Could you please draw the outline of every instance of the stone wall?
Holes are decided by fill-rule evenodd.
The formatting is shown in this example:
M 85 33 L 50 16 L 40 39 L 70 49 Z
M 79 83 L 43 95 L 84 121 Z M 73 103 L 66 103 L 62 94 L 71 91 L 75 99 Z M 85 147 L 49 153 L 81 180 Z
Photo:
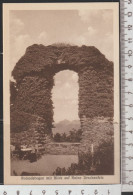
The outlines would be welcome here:
M 52 142 L 54 143 L 50 143 L 46 145 L 45 146 L 45 152 L 46 154 L 59 155 L 78 155 L 79 150 L 80 146 L 80 143 L 56 143 Z
M 93 150 L 96 151 L 99 145 L 100 145 L 104 142 L 105 143 L 109 143 L 113 141 L 114 133 L 114 124 L 111 118 L 98 117 L 92 118 L 94 119 L 87 118 L 83 117 L 85 118 L 82 118 L 81 123 L 83 131 L 82 138 L 80 146 L 80 150 L 86 152 L 91 151 L 92 149 L 92 144 L 93 146 Z M 118 131 L 118 128 L 117 129 Z
M 94 129 L 90 127 L 95 125 L 94 119 L 98 117 L 109 117 L 112 121 L 114 113 L 113 108 L 113 63 L 107 60 L 103 54 L 99 50 L 94 47 L 84 46 L 80 47 L 76 46 L 61 46 L 63 47 L 36 45 L 36 44 L 27 48 L 26 52 L 22 58 L 17 62 L 15 67 L 13 71 L 12 70 L 12 75 L 16 81 L 16 94 L 14 99 L 13 97 L 13 104 L 11 101 L 11 132 L 14 132 L 13 121 L 18 125 L 15 131 L 23 131 L 22 125 L 28 124 L 25 130 L 29 131 L 29 125 L 31 128 L 33 122 L 32 117 L 34 115 L 41 118 L 43 121 L 43 127 L 44 127 L 42 131 L 47 132 L 47 134 L 51 134 L 53 122 L 53 104 L 51 96 L 51 91 L 53 87 L 54 83 L 53 76 L 58 72 L 64 70 L 72 70 L 78 73 L 79 77 L 79 117 L 81 121 L 81 128 L 83 129 L 84 133 L 83 139 L 91 140 L 93 136 Z M 22 115 L 28 115 L 29 117 L 24 117 L 25 121 L 20 120 Z M 40 132 L 39 122 L 35 129 Z M 97 130 L 97 134 L 99 130 L 98 124 L 96 124 Z M 19 113 L 17 117 L 14 113 Z M 86 131 L 89 133 L 85 136 Z M 86 125 L 86 128 L 83 127 Z

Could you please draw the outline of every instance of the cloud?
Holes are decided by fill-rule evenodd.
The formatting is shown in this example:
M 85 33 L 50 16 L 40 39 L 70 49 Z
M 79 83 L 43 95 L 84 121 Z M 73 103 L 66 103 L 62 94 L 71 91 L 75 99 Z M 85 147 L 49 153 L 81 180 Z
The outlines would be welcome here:
M 105 37 L 101 42 L 100 40 L 99 44 L 101 47 L 101 52 L 104 54 L 106 54 L 106 56 L 108 59 L 113 61 L 113 51 L 112 53 L 113 49 L 113 45 L 114 47 L 113 42 L 113 37 L 112 33 L 107 33 L 106 32 Z
M 46 41 L 47 35 L 45 31 L 41 32 L 36 38 L 37 39 L 33 39 L 28 33 L 21 33 L 21 31 L 18 31 L 20 32 L 16 34 L 16 33 L 13 34 L 11 40 L 12 44 L 10 44 L 11 46 L 11 70 L 13 69 L 17 61 L 23 56 L 25 52 L 27 47 L 33 44 L 42 44 Z
M 21 57 L 23 56 L 21 55 L 24 55 L 26 49 L 31 43 L 30 36 L 27 34 L 20 34 L 15 36 L 14 36 L 11 47 L 11 70 L 13 69 L 16 63 L 20 58 Z
M 16 35 L 20 33 L 24 28 L 24 24 L 19 18 L 15 18 L 17 17 L 13 14 L 11 14 L 10 17 L 10 29 L 11 35 L 15 36 Z
M 78 98 L 79 86 L 77 81 L 78 79 L 78 74 L 72 71 L 64 70 L 66 71 L 62 71 L 55 75 L 54 79 L 55 81 L 55 86 L 53 87 L 52 94 L 52 98 L 54 103 L 55 111 L 61 104 L 61 106 L 63 110 L 66 104 L 68 109 L 69 106 L 77 111 L 73 111 L 74 113 L 79 111 L 77 110 L 76 110 L 78 106 Z M 66 111 L 67 113 L 69 112 L 67 111 Z
M 71 86 L 69 82 L 66 82 L 64 86 L 66 88 L 71 88 Z
M 106 57 L 108 59 L 112 61 L 113 61 L 113 34 L 109 32 L 104 32 L 104 34 L 102 35 L 100 35 L 100 32 L 95 30 L 93 31 L 90 27 L 90 31 L 87 30 L 87 31 L 78 36 L 79 35 L 76 35 L 74 36 L 72 41 L 74 41 L 72 42 L 79 46 L 85 45 L 90 46 L 94 46 L 102 52 Z
M 44 31 L 42 31 L 39 35 L 36 40 L 36 43 L 41 44 L 45 42 L 47 38 L 47 33 Z
M 91 26 L 89 26 L 88 29 L 88 35 L 91 36 L 95 34 L 96 32 L 96 30 Z
M 95 36 L 97 36 L 97 32 L 96 29 L 95 29 L 91 26 L 89 26 L 86 32 L 83 33 L 77 37 L 75 35 L 75 38 L 73 39 L 77 45 L 82 46 L 80 45 L 85 45 L 89 43 L 89 46 L 91 42 L 94 41 L 95 41 Z M 94 36 L 94 40 L 93 38 Z
M 47 38 L 47 34 L 44 29 L 42 32 L 38 33 L 39 34 L 35 37 L 32 37 L 26 30 L 24 23 L 18 18 L 13 14 L 11 14 L 10 21 L 10 35 L 11 33 L 10 40 L 10 53 L 11 65 L 11 69 L 12 71 L 17 61 L 23 56 L 25 52 L 27 47 L 31 45 L 36 43 L 39 44 L 43 44 L 46 40 Z
M 10 36 L 11 34 L 10 39 L 10 53 L 11 65 L 11 69 L 12 71 L 16 63 L 20 58 L 20 56 L 21 58 L 23 54 L 24 55 L 26 48 L 31 42 L 30 43 L 30 38 L 29 34 L 28 34 L 24 31 L 24 27 L 25 27 L 23 22 L 13 14 L 11 14 L 10 17 Z
M 99 14 L 100 17 L 101 15 L 101 11 L 99 10 L 93 10 L 89 9 L 91 10 L 78 10 L 78 14 L 80 17 L 82 21 L 86 22 L 87 21 L 88 22 L 92 20 L 92 18 L 97 18 Z
M 108 59 L 113 61 L 113 10 L 110 9 L 106 10 L 100 9 L 102 10 L 95 10 L 92 9 L 88 10 L 80 10 L 79 9 L 78 14 L 81 20 L 84 24 L 85 28 L 84 27 L 84 32 L 79 33 L 81 34 L 75 33 L 71 39 L 71 42 L 80 46 L 83 45 L 94 46 L 100 50 Z
M 97 24 L 101 23 L 100 24 L 104 22 L 105 24 L 105 22 L 109 24 L 110 24 L 111 20 L 112 22 L 113 14 L 113 10 L 109 9 L 103 9 L 99 10 L 95 9 L 96 10 L 92 9 L 88 9 L 90 10 L 78 10 L 78 14 L 82 21 L 86 23 L 87 21 L 87 23 L 92 22 L 90 23 L 95 25 L 97 22 Z
M 91 10 L 80 10 L 79 9 L 78 14 L 82 22 L 84 22 L 84 24 L 89 26 L 90 29 L 90 27 L 99 33 L 99 35 L 104 36 L 104 34 L 108 32 L 113 33 L 113 10 L 109 9 L 93 10 L 89 9 Z M 93 32 L 95 31 L 91 31 L 89 32 Z

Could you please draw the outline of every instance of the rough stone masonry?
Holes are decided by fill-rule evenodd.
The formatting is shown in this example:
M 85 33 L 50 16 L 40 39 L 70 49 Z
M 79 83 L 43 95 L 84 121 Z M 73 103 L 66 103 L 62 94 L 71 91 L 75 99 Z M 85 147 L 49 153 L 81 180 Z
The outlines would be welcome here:
M 16 80 L 16 87 L 17 91 L 15 99 L 13 104 L 11 107 L 11 131 L 21 131 L 21 129 L 24 125 L 25 130 L 36 127 L 37 132 L 44 132 L 51 135 L 53 123 L 53 109 L 52 94 L 51 92 L 54 85 L 54 75 L 60 71 L 66 70 L 70 70 L 74 71 L 78 74 L 79 92 L 79 116 L 81 123 L 81 127 L 84 132 L 82 141 L 88 139 L 89 144 L 94 141 L 94 134 L 92 126 L 93 121 L 98 125 L 98 120 L 95 120 L 100 118 L 99 124 L 101 124 L 101 119 L 110 118 L 108 119 L 113 120 L 114 111 L 113 94 L 114 94 L 113 89 L 114 85 L 113 80 L 113 62 L 107 60 L 103 54 L 96 48 L 92 46 L 80 46 L 82 47 L 65 45 L 59 47 L 53 45 L 47 46 L 34 44 L 26 49 L 25 53 L 16 64 L 12 73 L 13 78 Z M 99 130 L 97 125 L 97 134 Z

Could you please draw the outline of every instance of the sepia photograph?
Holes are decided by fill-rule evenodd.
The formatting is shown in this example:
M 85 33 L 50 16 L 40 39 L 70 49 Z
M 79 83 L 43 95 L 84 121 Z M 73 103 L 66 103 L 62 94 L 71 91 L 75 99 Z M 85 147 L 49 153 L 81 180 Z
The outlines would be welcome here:
M 5 146 L 4 150 L 5 184 L 105 184 L 120 183 L 120 147 L 119 106 L 119 8 L 118 3 L 86 3 L 48 4 L 38 4 L 29 5 L 25 4 L 4 5 L 4 67 L 4 101 L 4 115 L 5 119 L 4 130 L 4 142 Z

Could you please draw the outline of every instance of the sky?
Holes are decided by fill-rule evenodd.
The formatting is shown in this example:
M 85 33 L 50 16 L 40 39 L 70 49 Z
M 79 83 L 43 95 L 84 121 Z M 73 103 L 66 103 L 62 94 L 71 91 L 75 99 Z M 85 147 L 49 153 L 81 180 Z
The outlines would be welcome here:
M 71 121 L 74 120 L 79 120 L 78 113 L 78 93 L 79 89 L 78 80 L 78 74 L 75 72 L 69 70 L 65 70 L 60 72 L 55 75 L 55 85 L 53 88 L 52 92 L 53 96 L 54 107 L 54 121 L 57 122 L 64 120 L 66 120 L 66 119 Z
M 12 71 L 16 63 L 20 58 L 24 54 L 27 47 L 33 44 L 40 44 L 49 45 L 55 43 L 68 43 L 80 46 L 84 45 L 97 47 L 109 60 L 113 61 L 113 11 L 109 9 L 107 10 L 97 10 L 91 9 L 89 10 L 38 10 L 40 11 L 34 10 L 20 10 L 10 11 L 10 57 L 11 71 Z M 78 119 L 78 82 L 78 77 L 76 73 L 72 71 L 63 71 L 56 74 L 55 79 L 55 85 L 53 89 L 54 112 L 55 112 L 54 116 L 55 122 L 66 119 L 71 120 Z

